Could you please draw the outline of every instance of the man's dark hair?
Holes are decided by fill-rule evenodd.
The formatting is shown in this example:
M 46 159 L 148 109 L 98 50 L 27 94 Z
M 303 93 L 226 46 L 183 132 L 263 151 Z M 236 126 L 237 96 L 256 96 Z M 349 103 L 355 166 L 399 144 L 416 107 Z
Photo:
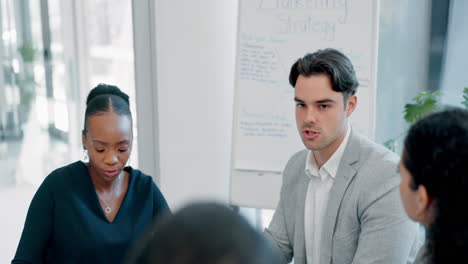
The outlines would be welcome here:
M 198 203 L 190 205 L 171 215 L 159 220 L 150 229 L 147 234 L 131 252 L 126 263 L 131 264 L 147 264 L 154 263 L 177 264 L 277 264 L 279 258 L 262 235 L 258 232 L 242 217 L 231 209 L 217 203 Z
M 434 207 L 434 218 L 428 229 L 427 235 L 429 256 L 433 264 L 446 263 L 468 263 L 468 225 L 467 218 L 463 216 L 466 209 L 468 189 L 468 111 L 460 108 L 453 108 L 432 114 L 416 122 L 410 129 L 404 143 L 404 150 L 402 158 L 403 165 L 409 172 L 411 176 L 410 188 L 416 191 L 421 184 L 425 187 L 429 196 L 433 199 Z
M 129 103 L 129 96 L 120 90 L 117 86 L 105 84 L 99 84 L 89 92 L 86 102 L 86 107 L 84 125 L 83 133 L 86 134 L 87 130 L 87 121 L 90 116 L 104 112 L 113 112 L 122 115 L 128 116 L 132 119 Z
M 301 75 L 307 77 L 314 75 L 324 74 L 328 76 L 332 84 L 332 88 L 335 92 L 342 92 L 345 100 L 356 93 L 359 84 L 356 75 L 355 71 L 351 62 L 343 53 L 335 49 L 328 48 L 326 49 L 319 50 L 311 54 L 310 53 L 299 59 L 292 65 L 289 77 L 289 83 L 294 87 L 299 76 Z

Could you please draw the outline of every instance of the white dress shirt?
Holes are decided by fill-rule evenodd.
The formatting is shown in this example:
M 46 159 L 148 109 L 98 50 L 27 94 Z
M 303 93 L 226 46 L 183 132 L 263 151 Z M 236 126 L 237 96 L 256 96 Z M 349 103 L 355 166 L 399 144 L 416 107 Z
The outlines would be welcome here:
M 346 135 L 343 141 L 338 148 L 320 169 L 318 168 L 312 151 L 308 151 L 305 167 L 305 173 L 310 179 L 307 191 L 305 203 L 305 241 L 307 261 L 308 264 L 318 264 L 320 259 L 321 233 L 330 191 L 346 146 L 349 138 L 351 128 L 348 124 Z

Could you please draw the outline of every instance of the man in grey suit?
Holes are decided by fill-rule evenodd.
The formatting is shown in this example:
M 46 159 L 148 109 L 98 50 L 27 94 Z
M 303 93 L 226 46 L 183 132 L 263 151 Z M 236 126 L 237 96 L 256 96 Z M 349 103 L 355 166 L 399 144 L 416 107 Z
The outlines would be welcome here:
M 349 59 L 342 53 L 334 49 L 324 49 L 298 59 L 291 68 L 289 82 L 295 88 L 296 120 L 299 133 L 306 149 L 292 156 L 284 169 L 280 200 L 269 227 L 265 231 L 265 235 L 282 252 L 282 263 L 288 263 L 294 258 L 294 264 L 323 264 L 336 263 L 341 264 L 358 263 L 401 264 L 409 262 L 418 248 L 417 234 L 418 230 L 417 224 L 408 219 L 402 206 L 398 189 L 400 178 L 396 170 L 399 159 L 397 155 L 365 138 L 352 129 L 348 120 L 357 105 L 356 91 L 358 84 L 354 69 Z

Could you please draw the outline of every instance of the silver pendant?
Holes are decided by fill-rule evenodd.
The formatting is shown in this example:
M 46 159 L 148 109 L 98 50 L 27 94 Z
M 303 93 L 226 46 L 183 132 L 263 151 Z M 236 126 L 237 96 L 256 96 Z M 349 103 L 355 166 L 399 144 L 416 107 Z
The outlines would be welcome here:
M 105 212 L 108 214 L 113 210 L 108 206 L 105 208 Z

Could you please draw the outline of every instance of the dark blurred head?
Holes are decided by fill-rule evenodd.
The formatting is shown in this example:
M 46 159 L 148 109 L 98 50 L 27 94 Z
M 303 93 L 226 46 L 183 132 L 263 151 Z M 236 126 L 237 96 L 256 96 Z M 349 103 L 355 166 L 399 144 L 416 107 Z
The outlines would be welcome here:
M 411 127 L 405 140 L 403 153 L 400 168 L 402 179 L 400 186 L 401 197 L 406 211 L 413 220 L 423 223 L 428 229 L 428 245 L 432 263 L 468 263 L 468 224 L 465 216 L 468 188 L 468 110 L 457 108 L 453 108 L 432 114 L 418 121 Z
M 213 203 L 191 204 L 172 215 L 160 220 L 150 228 L 150 235 L 143 239 L 140 244 L 133 253 L 133 257 L 129 263 L 136 263 L 193 264 L 275 264 L 277 260 L 272 250 L 259 232 L 249 225 L 245 219 L 230 209 L 222 205 Z
M 298 59 L 292 66 L 290 72 L 289 81 L 292 86 L 295 87 L 297 79 L 300 75 L 307 77 L 314 75 L 324 74 L 329 77 L 334 91 L 343 93 L 344 100 L 346 101 L 350 96 L 355 94 L 359 85 L 354 68 L 350 60 L 341 52 L 335 49 L 329 48 L 325 49 L 319 50 L 311 54 L 307 54 L 303 57 Z
M 468 111 L 463 109 L 456 108 L 452 108 L 447 110 L 432 114 L 416 122 L 410 129 L 404 143 L 404 151 L 402 157 L 402 164 L 409 173 L 410 177 L 409 188 L 415 192 L 420 186 L 424 187 L 429 197 L 434 200 L 443 199 L 456 199 L 465 200 L 465 195 L 468 191 Z

